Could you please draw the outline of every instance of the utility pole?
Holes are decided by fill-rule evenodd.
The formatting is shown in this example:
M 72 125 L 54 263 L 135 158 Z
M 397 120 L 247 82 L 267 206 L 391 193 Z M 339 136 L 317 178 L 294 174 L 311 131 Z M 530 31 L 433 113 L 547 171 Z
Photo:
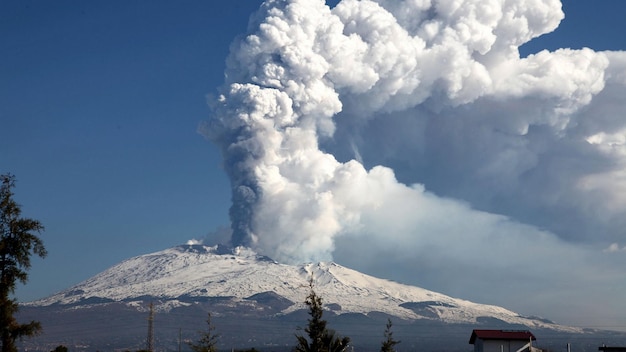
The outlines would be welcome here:
M 151 302 L 149 306 L 150 312 L 149 311 L 148 324 L 147 349 L 148 352 L 153 352 L 154 344 L 153 326 L 154 316 L 153 303 Z

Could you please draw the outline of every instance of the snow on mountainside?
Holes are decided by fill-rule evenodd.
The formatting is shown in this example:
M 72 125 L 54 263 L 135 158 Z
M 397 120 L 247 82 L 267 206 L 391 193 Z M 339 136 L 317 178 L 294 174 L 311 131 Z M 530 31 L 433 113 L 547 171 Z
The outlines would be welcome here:
M 159 300 L 161 309 L 175 306 L 190 305 L 193 300 L 209 297 L 224 297 L 242 301 L 260 294 L 271 292 L 289 301 L 281 315 L 305 308 L 303 302 L 308 293 L 309 279 L 313 277 L 315 290 L 322 298 L 326 308 L 338 314 L 381 312 L 407 320 L 434 319 L 449 323 L 475 323 L 477 319 L 486 317 L 498 319 L 511 324 L 520 324 L 532 328 L 544 328 L 575 332 L 579 329 L 560 326 L 541 320 L 523 317 L 509 310 L 497 306 L 478 304 L 423 289 L 369 276 L 333 263 L 312 263 L 296 266 L 280 264 L 247 248 L 228 249 L 222 246 L 182 245 L 170 249 L 129 259 L 75 286 L 52 296 L 27 304 L 32 306 L 67 305 L 85 305 L 96 302 L 122 301 L 131 304 L 149 297 Z

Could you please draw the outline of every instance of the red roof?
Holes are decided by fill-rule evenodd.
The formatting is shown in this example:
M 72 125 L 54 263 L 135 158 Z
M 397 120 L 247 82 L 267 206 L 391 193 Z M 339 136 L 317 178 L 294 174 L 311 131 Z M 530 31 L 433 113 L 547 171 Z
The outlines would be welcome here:
M 478 330 L 474 329 L 472 333 L 469 343 L 473 345 L 477 337 L 483 340 L 524 340 L 528 341 L 531 339 L 536 340 L 535 336 L 529 331 L 525 330 Z

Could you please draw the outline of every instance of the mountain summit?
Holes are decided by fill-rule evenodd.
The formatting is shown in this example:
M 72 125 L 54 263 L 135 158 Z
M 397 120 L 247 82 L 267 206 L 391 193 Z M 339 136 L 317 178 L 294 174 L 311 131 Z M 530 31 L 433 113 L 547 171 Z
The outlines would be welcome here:
M 370 276 L 331 262 L 310 263 L 299 265 L 280 264 L 245 247 L 208 246 L 195 244 L 180 246 L 128 259 L 81 283 L 52 296 L 22 305 L 22 318 L 41 320 L 46 334 L 28 341 L 28 350 L 48 350 L 71 340 L 73 350 L 143 349 L 149 306 L 154 306 L 155 335 L 165 349 L 176 349 L 182 338 L 190 342 L 205 325 L 206 315 L 209 311 L 221 336 L 222 348 L 270 348 L 275 351 L 290 350 L 294 342 L 294 334 L 308 319 L 304 301 L 309 292 L 310 279 L 317 294 L 322 298 L 325 311 L 324 317 L 334 329 L 351 338 L 360 351 L 376 350 L 387 319 L 393 319 L 396 335 L 403 341 L 404 349 L 423 349 L 426 345 L 441 348 L 440 335 L 445 334 L 445 350 L 467 350 L 467 339 L 473 328 L 531 329 L 536 334 L 540 331 L 557 336 L 588 334 L 588 330 L 558 325 L 543 319 L 522 316 L 505 308 L 462 300 L 424 289 Z

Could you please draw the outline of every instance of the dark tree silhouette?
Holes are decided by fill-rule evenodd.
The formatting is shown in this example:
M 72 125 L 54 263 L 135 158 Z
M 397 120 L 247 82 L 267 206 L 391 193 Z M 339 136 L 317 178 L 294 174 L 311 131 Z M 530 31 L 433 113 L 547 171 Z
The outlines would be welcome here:
M 382 343 L 380 351 L 383 352 L 393 352 L 395 351 L 394 346 L 400 343 L 402 341 L 398 341 L 393 338 L 393 333 L 391 329 L 392 327 L 392 323 L 390 319 L 388 319 L 384 333 L 385 339 Z
M 17 300 L 9 297 L 15 292 L 16 282 L 26 283 L 28 278 L 27 270 L 31 267 L 30 256 L 35 254 L 43 258 L 47 253 L 42 242 L 35 234 L 40 232 L 44 229 L 40 222 L 35 220 L 21 217 L 21 208 L 13 199 L 12 189 L 15 185 L 15 177 L 10 174 L 2 174 L 0 178 L 0 305 L 0 330 L 1 352 L 16 352 L 15 340 L 34 335 L 41 331 L 41 324 L 35 321 L 25 324 L 19 324 L 14 317 L 18 307 Z
M 200 331 L 200 340 L 196 343 L 189 343 L 190 348 L 195 352 L 217 352 L 217 342 L 220 335 L 215 333 L 215 327 L 212 323 L 211 318 L 211 314 L 209 313 L 206 321 L 207 325 L 207 331 Z
M 63 345 L 60 345 L 58 346 L 53 350 L 50 352 L 68 352 L 68 348 L 67 347 Z
M 327 322 L 322 319 L 323 315 L 323 307 L 321 297 L 317 295 L 313 288 L 313 280 L 312 277 L 309 283 L 310 292 L 304 303 L 309 307 L 309 315 L 312 317 L 308 319 L 308 326 L 303 330 L 308 334 L 308 339 L 304 336 L 300 335 L 296 335 L 298 342 L 295 348 L 295 352 L 342 352 L 347 349 L 350 338 L 336 335 L 335 331 L 327 329 Z

